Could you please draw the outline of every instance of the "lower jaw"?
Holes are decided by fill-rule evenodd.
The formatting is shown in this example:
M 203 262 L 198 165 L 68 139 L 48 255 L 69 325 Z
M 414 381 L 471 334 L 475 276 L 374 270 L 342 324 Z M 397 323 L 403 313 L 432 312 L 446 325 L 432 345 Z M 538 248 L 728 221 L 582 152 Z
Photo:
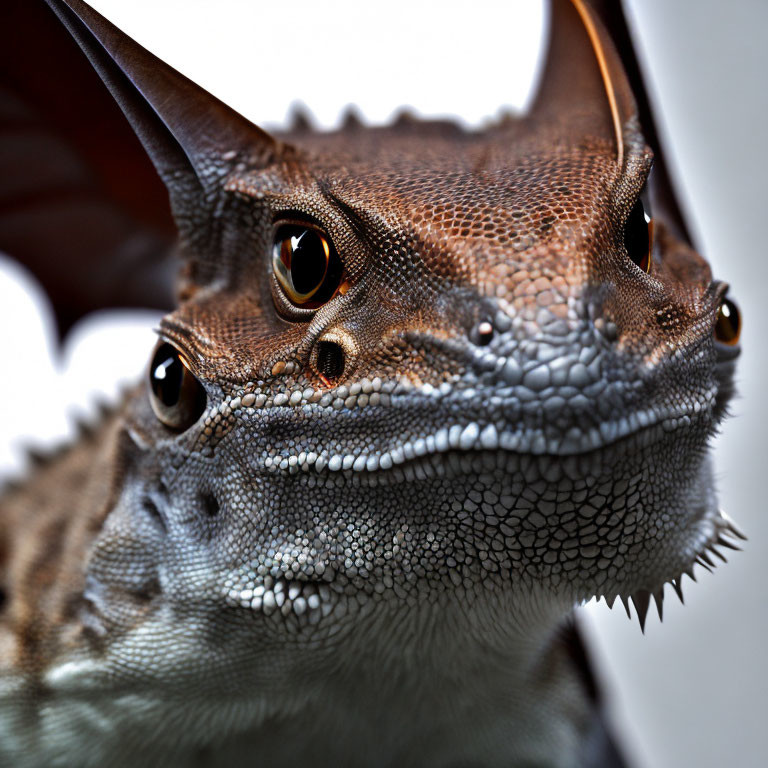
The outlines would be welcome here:
M 536 572 L 529 582 L 549 583 L 552 579 L 540 553 L 565 543 L 559 534 L 578 540 L 578 570 L 569 571 L 562 556 L 559 582 L 551 586 L 576 601 L 596 596 L 612 605 L 617 598 L 634 605 L 643 625 L 650 601 L 655 598 L 660 609 L 666 582 L 679 591 L 682 574 L 692 575 L 695 562 L 711 567 L 710 553 L 732 545 L 739 532 L 718 512 L 713 490 L 697 498 L 695 489 L 706 484 L 712 470 L 703 458 L 712 427 L 704 421 L 671 430 L 657 424 L 587 453 L 568 455 L 537 455 L 499 450 L 452 450 L 415 457 L 389 469 L 366 470 L 317 468 L 317 464 L 297 462 L 285 468 L 273 463 L 261 477 L 277 489 L 274 498 L 292 497 L 299 508 L 306 497 L 308 509 L 312 504 L 330 511 L 332 519 L 354 521 L 371 529 L 371 547 L 387 541 L 407 524 L 418 542 L 433 526 L 453 526 L 452 539 L 437 533 L 441 562 L 446 561 L 460 540 L 479 551 L 503 530 L 507 564 L 498 567 L 524 585 L 529 564 Z M 605 567 L 611 578 L 601 581 L 595 578 L 599 559 L 611 560 L 610 551 L 625 555 Z M 462 574 L 461 560 L 450 567 Z M 639 554 L 628 552 L 625 546 L 640 548 Z M 381 488 L 380 495 L 368 493 L 369 488 Z M 511 553 L 516 546 L 519 554 L 516 560 Z M 418 563 L 417 551 L 408 554 Z

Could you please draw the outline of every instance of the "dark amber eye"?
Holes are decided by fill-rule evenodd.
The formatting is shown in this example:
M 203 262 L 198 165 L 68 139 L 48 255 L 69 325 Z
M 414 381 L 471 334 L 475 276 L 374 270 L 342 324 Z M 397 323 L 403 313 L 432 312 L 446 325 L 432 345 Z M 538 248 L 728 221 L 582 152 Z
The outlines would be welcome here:
M 170 343 L 160 343 L 155 352 L 149 369 L 150 399 L 153 410 L 158 419 L 168 428 L 179 431 L 185 430 L 197 421 L 205 409 L 206 403 L 206 394 L 201 384 L 191 372 L 185 359 Z
M 630 260 L 644 272 L 650 273 L 652 261 L 651 257 L 653 245 L 653 221 L 640 196 L 633 207 L 625 224 L 624 233 L 624 245 Z
M 739 311 L 735 303 L 725 296 L 719 308 L 715 326 L 715 337 L 719 342 L 729 345 L 734 345 L 738 344 L 741 327 L 741 320 Z
M 292 304 L 302 308 L 315 309 L 330 301 L 337 293 L 343 293 L 345 287 L 342 283 L 343 269 L 340 259 L 326 235 L 314 228 L 300 225 L 282 225 L 277 230 L 273 247 L 273 272 L 284 294 Z

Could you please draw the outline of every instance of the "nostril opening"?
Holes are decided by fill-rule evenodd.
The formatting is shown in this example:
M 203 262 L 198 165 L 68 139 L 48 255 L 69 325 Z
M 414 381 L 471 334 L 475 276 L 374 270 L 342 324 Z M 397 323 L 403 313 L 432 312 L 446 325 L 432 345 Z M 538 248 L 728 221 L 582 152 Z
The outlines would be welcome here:
M 212 518 L 217 516 L 220 511 L 220 505 L 215 495 L 211 493 L 203 493 L 200 498 L 204 509 L 208 516 Z
M 345 363 L 345 357 L 344 352 L 340 345 L 332 341 L 319 341 L 317 345 L 317 361 L 316 366 L 319 374 L 329 380 L 337 379 L 343 374 Z

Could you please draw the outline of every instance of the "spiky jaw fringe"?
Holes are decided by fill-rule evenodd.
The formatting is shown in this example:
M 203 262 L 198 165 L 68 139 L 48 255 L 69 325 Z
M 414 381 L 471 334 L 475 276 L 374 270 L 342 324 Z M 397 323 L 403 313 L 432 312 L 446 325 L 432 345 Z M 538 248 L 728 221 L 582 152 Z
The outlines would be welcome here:
M 711 573 L 717 565 L 717 561 L 712 559 L 710 553 L 723 562 L 728 561 L 718 547 L 741 551 L 741 547 L 735 542 L 748 540 L 723 510 L 718 510 L 717 515 L 711 520 L 712 530 L 703 545 L 698 548 L 690 564 L 676 576 L 666 580 L 655 590 L 639 589 L 625 595 L 620 592 L 599 595 L 598 600 L 603 599 L 611 610 L 617 599 L 620 599 L 630 620 L 632 619 L 630 604 L 634 605 L 642 633 L 644 633 L 647 616 L 652 598 L 656 606 L 660 621 L 663 621 L 664 587 L 670 583 L 683 605 L 682 576 L 687 575 L 692 581 L 697 582 L 693 567 L 698 564 Z

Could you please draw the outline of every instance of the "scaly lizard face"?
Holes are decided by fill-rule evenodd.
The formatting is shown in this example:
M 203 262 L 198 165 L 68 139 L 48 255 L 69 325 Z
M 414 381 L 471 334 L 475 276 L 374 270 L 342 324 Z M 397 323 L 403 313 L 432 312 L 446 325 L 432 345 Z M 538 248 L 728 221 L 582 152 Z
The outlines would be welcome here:
M 652 155 L 638 137 L 620 170 L 610 143 L 543 150 L 517 123 L 476 136 L 443 127 L 414 134 L 408 125 L 328 136 L 290 135 L 301 152 L 277 169 L 228 168 L 220 177 L 219 220 L 180 306 L 160 324 L 161 345 L 150 372 L 157 394 L 138 393 L 128 418 L 141 479 L 126 485 L 114 515 L 127 521 L 120 529 L 155 539 L 158 556 L 147 563 L 147 580 L 157 585 L 159 606 L 172 594 L 216 611 L 232 611 L 245 632 L 314 638 L 356 626 L 355 616 L 368 601 L 402 607 L 458 599 L 503 606 L 501 594 L 543 589 L 558 611 L 578 600 L 657 591 L 688 569 L 721 528 L 705 449 L 722 413 L 727 380 L 713 331 L 724 295 L 701 257 L 659 225 L 654 230 L 648 272 L 632 260 L 639 247 L 648 259 L 648 224 L 635 220 Z M 120 581 L 126 569 L 112 562 L 135 550 L 109 531 L 96 539 L 94 565 L 108 552 L 110 565 L 100 578 Z M 94 597 L 95 620 L 120 620 L 124 608 Z M 323 303 L 303 298 L 318 285 Z M 181 385 L 166 370 L 178 370 Z
M 367 648 L 374 659 L 477 632 L 489 646 L 500 647 L 523 628 L 545 634 L 577 600 L 634 598 L 642 622 L 652 594 L 660 605 L 665 582 L 675 582 L 732 528 L 717 508 L 707 448 L 729 398 L 738 320 L 724 290 L 672 220 L 653 219 L 647 196 L 656 169 L 632 97 L 609 43 L 586 25 L 559 55 L 555 40 L 547 86 L 529 118 L 504 121 L 479 133 L 406 119 L 377 130 L 350 121 L 337 133 L 319 134 L 298 127 L 275 140 L 251 130 L 245 143 L 225 134 L 214 150 L 202 140 L 190 152 L 195 182 L 162 164 L 180 231 L 184 269 L 178 308 L 162 320 L 146 386 L 132 392 L 115 432 L 117 474 L 85 567 L 77 652 L 89 660 L 95 648 L 111 667 L 167 684 L 169 679 L 238 697 L 286 688 L 286 680 L 344 678 L 335 649 Z M 564 86 L 562 61 L 572 64 L 574 45 L 595 75 Z M 587 10 L 558 3 L 572 27 Z

